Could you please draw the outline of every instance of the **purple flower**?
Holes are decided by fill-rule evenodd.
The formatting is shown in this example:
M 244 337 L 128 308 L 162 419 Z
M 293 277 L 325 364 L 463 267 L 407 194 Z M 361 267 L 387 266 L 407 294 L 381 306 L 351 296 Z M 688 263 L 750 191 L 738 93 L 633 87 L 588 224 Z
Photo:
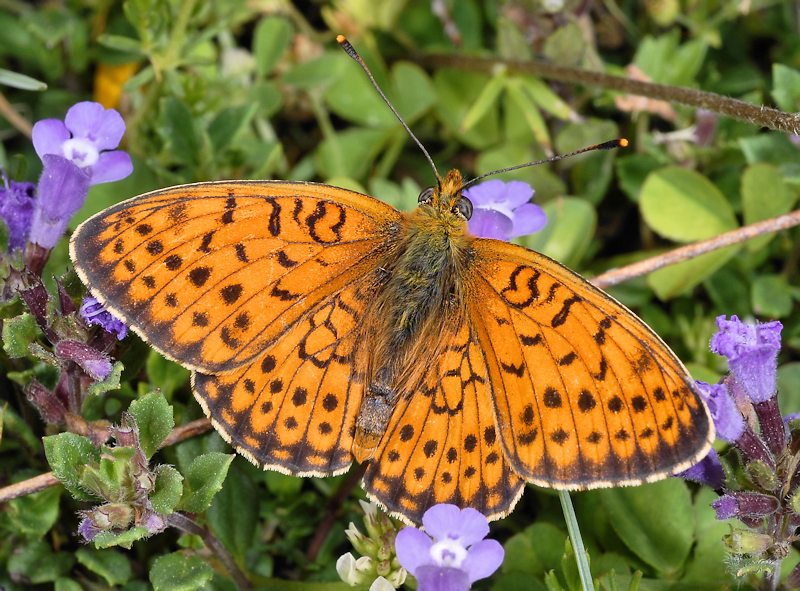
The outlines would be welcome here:
M 723 316 L 717 317 L 718 332 L 711 338 L 711 351 L 727 357 L 731 373 L 754 403 L 762 403 L 776 396 L 777 357 L 781 344 L 780 338 L 782 326 L 778 321 L 750 324 L 741 322 L 734 314 L 729 321 Z
M 5 222 L 9 230 L 8 251 L 23 247 L 29 235 L 34 206 L 35 188 L 34 183 L 8 181 L 3 173 L 3 186 L 0 186 L 0 216 Z
M 69 220 L 81 207 L 88 193 L 90 179 L 88 174 L 69 160 L 60 156 L 45 154 L 43 158 L 44 166 L 37 190 L 38 195 L 34 205 L 29 240 L 46 249 L 52 249 L 66 230 Z
M 69 160 L 89 175 L 89 185 L 119 180 L 128 176 L 132 171 L 132 164 L 129 154 L 120 150 L 114 150 L 118 145 L 125 131 L 125 124 L 119 113 L 112 109 L 105 109 L 97 102 L 81 102 L 74 105 L 69 109 L 63 122 L 57 119 L 47 119 L 36 122 L 32 131 L 32 138 L 35 150 L 43 162 L 45 155 L 55 155 Z
M 746 517 L 761 518 L 774 513 L 778 510 L 779 504 L 778 499 L 773 496 L 755 492 L 745 492 L 735 491 L 723 495 L 710 504 L 715 510 L 717 520 L 723 520 L 735 517 Z
M 718 437 L 729 442 L 735 442 L 740 438 L 745 428 L 744 420 L 724 384 L 710 384 L 700 381 L 696 381 L 696 389 L 708 406 L 715 426 Z
M 104 530 L 98 528 L 90 518 L 87 516 L 80 521 L 78 528 L 78 533 L 83 537 L 85 541 L 90 542 L 100 533 Z
M 423 516 L 423 524 L 427 534 L 413 527 L 405 528 L 397 534 L 395 545 L 400 564 L 417 578 L 419 591 L 460 591 L 468 589 L 473 582 L 489 576 L 498 569 L 504 558 L 503 548 L 497 541 L 484 539 L 489 532 L 488 520 L 479 512 L 471 508 L 461 509 L 451 504 L 438 504 L 427 510 Z
M 124 339 L 128 332 L 128 328 L 123 321 L 119 320 L 106 310 L 102 304 L 94 297 L 88 296 L 84 298 L 79 313 L 88 325 L 99 325 L 110 333 L 116 334 L 118 340 Z
M 534 194 L 534 189 L 522 181 L 511 181 L 507 183 L 499 180 L 490 180 L 465 190 L 463 195 L 473 203 L 473 214 L 468 223 L 469 232 L 477 236 L 505 240 L 539 231 L 546 225 L 547 216 L 541 207 L 530 202 Z
M 88 345 L 71 339 L 65 339 L 60 341 L 55 345 L 54 350 L 57 357 L 74 362 L 80 366 L 84 371 L 94 379 L 98 381 L 105 380 L 110 374 L 112 370 L 112 365 L 107 355 Z
M 718 456 L 715 450 L 711 449 L 707 455 L 699 462 L 686 470 L 674 475 L 684 479 L 708 486 L 715 490 L 721 489 L 724 481 L 724 471 Z

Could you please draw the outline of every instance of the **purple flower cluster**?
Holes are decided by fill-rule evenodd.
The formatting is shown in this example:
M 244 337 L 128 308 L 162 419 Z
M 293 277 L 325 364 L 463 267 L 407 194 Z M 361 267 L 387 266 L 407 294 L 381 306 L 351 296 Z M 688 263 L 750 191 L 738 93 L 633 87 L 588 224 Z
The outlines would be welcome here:
M 710 485 L 723 494 L 712 504 L 718 519 L 737 519 L 749 529 L 734 529 L 725 539 L 728 549 L 740 563 L 747 560 L 778 572 L 781 560 L 791 545 L 795 531 L 800 525 L 800 473 L 790 441 L 797 442 L 800 437 L 800 425 L 790 423 L 780 413 L 777 400 L 777 357 L 781 347 L 782 324 L 776 321 L 764 323 L 745 323 L 735 316 L 728 318 L 721 316 L 717 318 L 718 331 L 711 339 L 711 350 L 727 358 L 730 373 L 717 384 L 697 383 L 697 390 L 706 402 L 720 438 L 730 443 L 738 456 L 728 477 L 723 469 L 720 459 L 713 450 L 703 461 L 680 475 L 685 478 Z M 789 577 L 800 582 L 800 565 Z
M 128 332 L 128 327 L 120 320 L 107 311 L 101 303 L 95 298 L 91 296 L 86 296 L 80 308 L 80 315 L 88 325 L 96 325 L 100 326 L 109 333 L 115 334 L 118 340 L 124 339 Z
M 32 138 L 34 147 L 44 166 L 38 185 L 4 181 L 4 187 L 0 189 L 0 215 L 10 230 L 9 250 L 22 248 L 28 241 L 47 251 L 53 248 L 66 230 L 68 222 L 83 204 L 91 185 L 119 180 L 128 176 L 132 171 L 132 163 L 128 153 L 116 149 L 125 131 L 124 121 L 118 112 L 93 102 L 79 102 L 69 109 L 63 122 L 56 119 L 40 120 L 33 125 Z
M 464 195 L 473 203 L 473 214 L 468 223 L 469 231 L 476 236 L 506 240 L 540 231 L 546 224 L 547 216 L 541 207 L 531 202 L 535 190 L 523 181 L 511 181 L 507 183 L 499 180 L 490 180 L 465 190 Z
M 428 509 L 423 516 L 424 532 L 412 527 L 405 528 L 398 533 L 395 541 L 397 556 L 401 565 L 417 579 L 419 591 L 467 591 L 473 582 L 489 576 L 498 569 L 504 558 L 504 550 L 497 541 L 484 539 L 489 532 L 488 520 L 479 512 L 471 508 L 461 509 L 453 504 L 439 504 Z

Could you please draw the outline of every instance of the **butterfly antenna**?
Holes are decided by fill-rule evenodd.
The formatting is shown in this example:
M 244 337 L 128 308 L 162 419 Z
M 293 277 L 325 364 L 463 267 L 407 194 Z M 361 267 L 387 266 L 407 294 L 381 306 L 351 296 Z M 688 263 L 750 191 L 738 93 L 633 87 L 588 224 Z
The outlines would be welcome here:
M 463 184 L 459 190 L 463 190 L 468 188 L 486 177 L 527 167 L 559 161 L 568 158 L 584 153 L 597 150 L 607 150 L 621 147 L 623 148 L 629 145 L 628 139 L 623 138 L 616 139 L 593 145 L 568 153 L 557 155 L 544 159 L 513 166 L 493 171 L 486 173 L 474 178 Z
M 341 47 L 352 59 L 358 63 L 367 75 L 371 83 L 402 125 L 424 154 L 432 169 L 437 182 L 441 184 L 441 178 L 435 165 L 430 155 L 418 138 L 414 134 L 393 105 L 386 96 L 374 78 L 368 67 L 364 61 L 344 35 L 339 34 L 336 39 Z

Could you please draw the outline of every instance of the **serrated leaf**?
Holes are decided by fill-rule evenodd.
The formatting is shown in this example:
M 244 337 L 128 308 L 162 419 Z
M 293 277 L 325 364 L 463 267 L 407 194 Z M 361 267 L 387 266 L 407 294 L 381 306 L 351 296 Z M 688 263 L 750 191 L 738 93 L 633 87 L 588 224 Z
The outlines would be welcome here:
M 100 458 L 99 450 L 94 446 L 88 438 L 69 432 L 66 432 L 46 437 L 42 439 L 47 460 L 54 474 L 70 493 L 75 498 L 79 500 L 91 500 L 95 498 L 81 489 L 79 483 L 84 466 L 88 464 L 96 464 Z
M 124 367 L 121 362 L 117 361 L 113 365 L 110 373 L 105 380 L 98 382 L 93 382 L 89 387 L 87 393 L 91 396 L 98 396 L 110 391 L 116 390 L 120 388 L 120 378 Z
M 777 167 L 766 163 L 757 163 L 747 167 L 742 175 L 741 184 L 742 205 L 745 223 L 750 224 L 784 214 L 790 211 L 797 200 L 797 192 L 789 187 L 786 183 Z M 754 252 L 761 249 L 773 238 L 774 234 L 757 237 L 747 242 L 747 251 Z
M 195 556 L 187 556 L 177 553 L 173 553 L 158 557 L 152 564 L 149 575 L 150 581 L 153 586 L 154 591 L 193 591 L 205 585 L 214 576 L 214 571 L 206 562 Z
M 19 358 L 27 356 L 29 349 L 29 345 L 35 341 L 39 331 L 34 316 L 26 312 L 18 316 L 4 321 L 2 330 L 3 346 L 6 353 L 12 358 Z
M 122 585 L 128 582 L 132 575 L 130 563 L 127 557 L 120 553 L 112 550 L 98 550 L 87 547 L 83 547 L 78 549 L 75 553 L 78 562 L 92 572 L 102 577 L 108 585 Z
M 8 86 L 14 88 L 31 91 L 43 91 L 47 89 L 47 84 L 43 82 L 26 75 L 11 71 L 6 69 L 0 68 L 0 85 Z
M 95 548 L 102 549 L 119 546 L 129 550 L 134 542 L 145 538 L 150 535 L 147 529 L 143 527 L 134 527 L 130 529 L 119 533 L 108 531 L 97 534 L 93 540 Z
M 260 20 L 256 26 L 253 37 L 253 51 L 259 76 L 264 76 L 272 71 L 291 42 L 292 26 L 286 18 L 278 16 L 266 16 Z
M 664 577 L 678 573 L 689 555 L 693 542 L 694 522 L 690 493 L 684 482 L 676 478 L 659 482 L 635 487 L 627 487 L 599 490 L 599 494 L 615 531 L 631 552 L 653 567 Z M 661 509 L 669 507 L 668 512 Z
M 705 177 L 694 171 L 675 166 L 670 166 L 651 173 L 643 184 L 639 201 L 642 214 L 648 225 L 657 233 L 667 238 L 680 242 L 686 242 L 708 238 L 737 227 L 737 223 L 731 206 L 716 186 Z
M 153 392 L 131 402 L 128 411 L 135 418 L 139 431 L 141 445 L 146 457 L 151 458 L 174 427 L 173 410 L 161 392 Z
M 181 510 L 193 513 L 197 513 L 207 510 L 215 494 L 221 489 L 234 455 L 217 452 L 211 452 L 196 457 L 189 466 L 184 475 L 184 494 L 179 504 Z
M 156 479 L 154 489 L 149 498 L 153 508 L 156 512 L 165 515 L 171 514 L 174 510 L 180 500 L 183 493 L 183 477 L 174 467 L 167 465 L 161 465 L 156 468 Z

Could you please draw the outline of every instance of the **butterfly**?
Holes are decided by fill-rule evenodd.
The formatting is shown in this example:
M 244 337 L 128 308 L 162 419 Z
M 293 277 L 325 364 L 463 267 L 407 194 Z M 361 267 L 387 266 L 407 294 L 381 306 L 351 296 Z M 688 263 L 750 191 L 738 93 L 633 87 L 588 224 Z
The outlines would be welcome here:
M 473 206 L 463 194 L 464 180 L 453 170 L 420 194 L 417 209 L 404 213 L 370 196 L 324 184 L 276 181 L 205 182 L 156 190 L 113 206 L 84 222 L 73 234 L 69 252 L 79 275 L 94 296 L 160 353 L 191 370 L 194 395 L 219 433 L 241 454 L 261 467 L 302 477 L 343 474 L 355 460 L 366 464 L 362 485 L 369 497 L 405 521 L 419 523 L 424 510 L 442 501 L 474 508 L 493 520 L 510 513 L 527 482 L 561 490 L 639 484 L 663 478 L 690 466 L 706 455 L 714 436 L 713 422 L 686 369 L 659 337 L 623 305 L 553 259 L 515 244 L 471 236 L 466 227 Z

